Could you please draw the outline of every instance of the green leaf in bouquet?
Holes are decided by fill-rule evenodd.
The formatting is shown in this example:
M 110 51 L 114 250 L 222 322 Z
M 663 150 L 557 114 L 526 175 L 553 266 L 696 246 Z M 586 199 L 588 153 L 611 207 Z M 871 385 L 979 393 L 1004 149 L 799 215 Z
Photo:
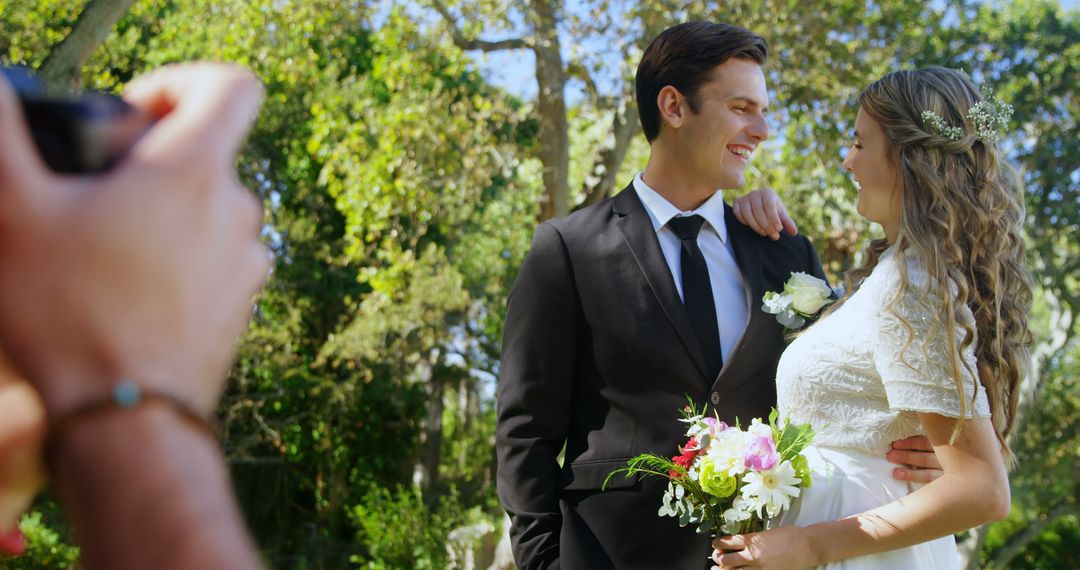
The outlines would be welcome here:
M 784 460 L 792 460 L 796 457 L 808 446 L 812 443 L 814 436 L 814 432 L 811 424 L 795 424 L 787 422 L 781 430 L 778 438 L 777 451 Z
M 696 528 L 696 532 L 703 534 L 710 533 L 713 531 L 714 527 L 713 521 L 707 518 L 704 519 L 700 525 Z
M 680 473 L 685 474 L 685 469 L 667 458 L 654 454 L 642 454 L 629 460 L 626 466 L 615 470 L 606 477 L 601 489 L 605 490 L 611 478 L 617 474 L 622 473 L 628 478 L 638 475 L 649 475 L 669 478 L 668 472 L 673 469 Z
M 805 488 L 809 488 L 812 483 L 812 475 L 810 471 L 809 462 L 806 456 L 800 454 L 790 461 L 792 461 L 792 465 L 795 471 L 795 475 L 801 480 L 800 487 Z

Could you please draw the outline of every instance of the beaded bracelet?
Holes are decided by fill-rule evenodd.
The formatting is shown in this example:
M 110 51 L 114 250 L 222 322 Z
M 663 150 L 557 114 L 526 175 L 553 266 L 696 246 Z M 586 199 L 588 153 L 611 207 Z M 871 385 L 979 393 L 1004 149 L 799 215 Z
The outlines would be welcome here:
M 115 386 L 108 397 L 84 403 L 62 415 L 50 423 L 46 436 L 44 447 L 46 460 L 51 463 L 61 436 L 73 425 L 85 419 L 112 411 L 133 410 L 146 403 L 161 403 L 171 409 L 192 425 L 209 436 L 215 441 L 219 441 L 219 433 L 214 421 L 206 418 L 187 403 L 172 395 L 155 390 L 143 388 L 129 380 L 121 380 Z

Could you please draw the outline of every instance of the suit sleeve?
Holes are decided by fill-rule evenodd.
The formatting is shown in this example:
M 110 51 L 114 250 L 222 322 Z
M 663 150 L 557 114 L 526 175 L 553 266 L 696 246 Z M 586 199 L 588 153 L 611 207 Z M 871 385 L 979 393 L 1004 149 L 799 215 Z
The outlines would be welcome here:
M 570 420 L 571 400 L 577 347 L 578 303 L 569 256 L 562 237 L 553 225 L 546 223 L 540 225 L 509 297 L 504 332 L 500 379 L 497 400 L 496 446 L 498 462 L 497 484 L 501 501 L 511 519 L 510 533 L 515 559 L 521 569 L 559 568 L 559 538 L 562 521 L 558 499 L 559 468 L 557 458 L 565 441 Z

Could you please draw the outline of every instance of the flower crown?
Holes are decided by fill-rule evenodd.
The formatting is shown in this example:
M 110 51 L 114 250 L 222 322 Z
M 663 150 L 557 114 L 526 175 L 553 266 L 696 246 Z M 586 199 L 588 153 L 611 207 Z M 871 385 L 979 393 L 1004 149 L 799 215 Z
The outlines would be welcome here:
M 987 92 L 981 101 L 972 106 L 967 113 L 968 120 L 974 125 L 975 135 L 978 139 L 989 142 L 996 142 L 999 137 L 999 131 L 1005 130 L 1013 113 L 1013 107 L 995 96 L 991 92 Z M 963 128 L 950 125 L 936 112 L 929 110 L 924 110 L 921 115 L 925 125 L 929 130 L 940 136 L 956 141 L 964 137 Z

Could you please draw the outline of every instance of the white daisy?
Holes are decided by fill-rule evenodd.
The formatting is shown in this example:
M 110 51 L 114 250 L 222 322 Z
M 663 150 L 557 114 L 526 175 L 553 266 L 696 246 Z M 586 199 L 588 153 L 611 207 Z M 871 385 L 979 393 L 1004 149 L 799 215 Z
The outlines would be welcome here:
M 773 517 L 789 507 L 791 499 L 799 496 L 801 479 L 795 475 L 795 470 L 790 461 L 783 461 L 770 470 L 762 472 L 748 471 L 744 477 L 744 485 L 742 489 L 742 496 L 752 503 L 760 518 L 764 507 L 769 517 Z

